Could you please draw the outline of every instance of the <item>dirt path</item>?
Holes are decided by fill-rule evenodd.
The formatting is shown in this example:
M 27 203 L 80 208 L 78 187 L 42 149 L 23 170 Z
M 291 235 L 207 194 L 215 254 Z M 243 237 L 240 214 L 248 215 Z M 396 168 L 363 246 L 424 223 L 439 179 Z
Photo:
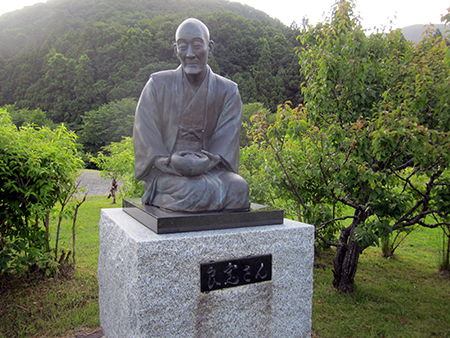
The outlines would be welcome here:
M 81 174 L 77 181 L 84 185 L 87 190 L 89 196 L 99 196 L 108 195 L 110 191 L 111 182 L 100 177 L 100 171 L 92 170 L 82 170 Z

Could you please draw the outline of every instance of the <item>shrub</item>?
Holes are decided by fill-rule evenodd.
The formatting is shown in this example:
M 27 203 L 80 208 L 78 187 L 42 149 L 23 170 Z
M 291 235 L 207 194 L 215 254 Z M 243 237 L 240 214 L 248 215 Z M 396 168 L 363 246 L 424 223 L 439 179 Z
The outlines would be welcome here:
M 75 135 L 63 126 L 58 127 L 53 131 L 47 127 L 38 128 L 33 125 L 27 125 L 18 129 L 12 122 L 6 110 L 0 110 L 0 274 L 13 270 L 21 271 L 28 267 L 36 267 L 47 266 L 50 261 L 56 260 L 50 252 L 49 233 L 47 217 L 49 212 L 57 202 L 64 199 L 74 191 L 76 180 L 82 161 L 76 156 Z

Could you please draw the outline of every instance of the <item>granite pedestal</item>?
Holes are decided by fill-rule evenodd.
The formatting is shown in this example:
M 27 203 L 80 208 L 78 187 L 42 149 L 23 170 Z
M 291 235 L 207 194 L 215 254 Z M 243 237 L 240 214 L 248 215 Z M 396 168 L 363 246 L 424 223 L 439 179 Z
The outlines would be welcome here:
M 256 227 L 157 235 L 120 209 L 104 209 L 101 214 L 100 225 L 100 249 L 98 275 L 100 287 L 99 292 L 100 320 L 106 338 L 175 337 L 238 337 L 242 338 L 251 337 L 309 337 L 311 328 L 311 314 L 313 283 L 314 230 L 312 226 L 285 219 L 283 224 Z M 250 257 L 271 255 L 271 279 L 250 284 L 220 289 L 208 292 L 201 292 L 200 270 L 202 264 L 243 259 Z

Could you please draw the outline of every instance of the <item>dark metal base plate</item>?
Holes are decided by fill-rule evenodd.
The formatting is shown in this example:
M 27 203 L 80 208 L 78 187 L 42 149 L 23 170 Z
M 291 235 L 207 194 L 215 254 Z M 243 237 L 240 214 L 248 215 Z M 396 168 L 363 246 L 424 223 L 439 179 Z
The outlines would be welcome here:
M 186 232 L 225 229 L 257 226 L 283 224 L 284 214 L 284 210 L 264 210 L 260 205 L 252 204 L 252 211 L 218 212 L 209 212 L 197 213 L 168 211 L 157 207 L 142 204 L 139 198 L 133 199 L 123 199 L 123 211 L 134 218 L 154 232 L 158 234 L 162 234 Z

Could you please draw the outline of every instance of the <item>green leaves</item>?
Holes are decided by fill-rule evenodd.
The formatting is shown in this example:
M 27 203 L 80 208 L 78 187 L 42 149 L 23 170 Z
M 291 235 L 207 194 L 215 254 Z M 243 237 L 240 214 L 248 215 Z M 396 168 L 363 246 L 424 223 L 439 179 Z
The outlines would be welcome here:
M 268 124 L 266 115 L 262 112 L 254 116 L 250 131 L 254 144 L 241 150 L 241 165 L 240 172 L 249 183 L 251 190 L 251 197 L 253 201 L 285 208 L 287 213 L 300 220 L 315 224 L 320 224 L 333 218 L 333 204 L 329 191 L 326 187 L 327 183 L 321 179 L 322 169 L 316 161 L 318 156 L 316 149 L 326 145 L 329 141 L 324 133 L 309 122 L 306 111 L 302 106 L 292 109 L 289 102 L 279 106 L 275 122 Z M 327 228 L 324 233 L 331 239 L 336 231 Z M 336 228 L 340 222 L 334 222 Z
M 39 225 L 39 220 L 43 219 L 48 211 L 56 204 L 59 199 L 64 198 L 73 190 L 82 161 L 76 157 L 77 151 L 75 145 L 76 136 L 62 125 L 53 131 L 47 127 L 39 128 L 32 126 L 22 126 L 20 130 L 12 123 L 6 111 L 0 109 L 0 257 L 1 273 L 15 266 L 15 264 L 23 265 L 36 263 L 35 258 L 37 249 L 41 254 L 45 251 L 46 239 L 46 233 Z
M 136 100 L 128 98 L 122 100 L 109 103 L 104 105 L 97 110 L 86 112 L 82 117 L 84 122 L 84 126 L 80 134 L 80 140 L 84 145 L 87 152 L 96 153 L 103 147 L 108 145 L 112 142 L 120 142 L 123 137 L 131 137 L 134 120 L 134 115 L 136 107 Z
M 310 120 L 316 124 L 321 125 L 336 122 L 343 124 L 353 122 L 359 118 L 372 117 L 373 113 L 373 105 L 379 101 L 385 88 L 385 78 L 382 70 L 383 66 L 382 60 L 399 44 L 394 38 L 388 44 L 383 34 L 374 34 L 367 36 L 353 12 L 354 3 L 347 1 L 342 1 L 335 4 L 330 22 L 320 24 L 302 32 L 302 41 L 306 46 L 298 52 L 301 68 L 307 79 L 304 91 L 306 108 L 310 111 Z
M 99 152 L 96 158 L 89 154 L 90 161 L 96 164 L 102 171 L 101 176 L 109 179 L 122 182 L 124 184 L 119 190 L 126 196 L 130 196 L 134 197 L 138 195 L 142 195 L 143 192 L 141 183 L 135 179 L 134 172 L 134 165 L 135 161 L 134 154 L 133 141 L 131 137 L 124 137 L 121 142 L 113 142 L 109 145 L 102 148 L 108 155 L 103 152 Z
M 350 235 L 339 246 L 356 239 L 362 248 L 376 244 L 389 236 L 392 231 L 418 224 L 436 228 L 430 216 L 444 222 L 450 214 L 447 188 L 450 184 L 450 116 L 447 111 L 450 106 L 450 75 L 448 46 L 445 41 L 428 36 L 417 47 L 405 41 L 400 31 L 366 35 L 353 13 L 353 4 L 342 0 L 334 6 L 331 20 L 303 31 L 299 39 L 305 45 L 298 52 L 299 60 L 306 82 L 302 89 L 305 96 L 305 105 L 293 109 L 290 104 L 279 105 L 276 122 L 268 123 L 265 114 L 255 114 L 251 128 L 254 144 L 244 150 L 243 166 L 250 171 L 242 170 L 252 189 L 252 195 L 267 203 L 287 206 L 290 214 L 316 225 L 318 237 L 331 234 L 346 219 L 352 219 L 352 224 L 344 223 Z

